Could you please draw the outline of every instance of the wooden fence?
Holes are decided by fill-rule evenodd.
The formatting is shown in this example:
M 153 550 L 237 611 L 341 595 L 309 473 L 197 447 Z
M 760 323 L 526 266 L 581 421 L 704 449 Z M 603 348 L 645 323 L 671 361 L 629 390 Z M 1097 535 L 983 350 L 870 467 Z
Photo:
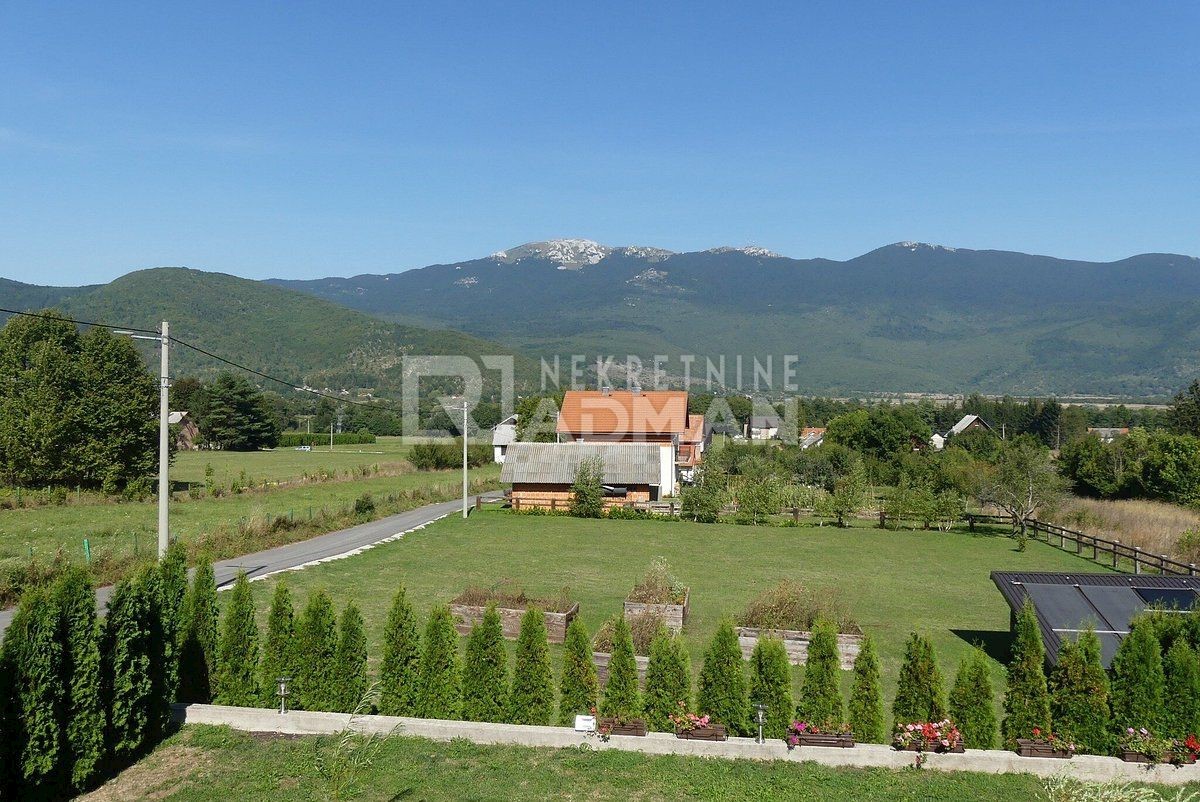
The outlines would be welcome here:
M 1081 532 L 1033 518 L 1026 518 L 1025 524 L 1032 537 L 1066 550 L 1073 548 L 1076 554 L 1110 565 L 1115 569 L 1122 569 L 1126 562 L 1132 566 L 1133 573 L 1138 574 L 1148 571 L 1164 574 L 1197 576 L 1197 567 L 1195 563 L 1183 563 L 1162 555 L 1147 552 L 1138 547 Z M 966 517 L 970 531 L 974 531 L 977 523 L 1012 525 L 1013 519 L 1009 516 L 968 513 Z

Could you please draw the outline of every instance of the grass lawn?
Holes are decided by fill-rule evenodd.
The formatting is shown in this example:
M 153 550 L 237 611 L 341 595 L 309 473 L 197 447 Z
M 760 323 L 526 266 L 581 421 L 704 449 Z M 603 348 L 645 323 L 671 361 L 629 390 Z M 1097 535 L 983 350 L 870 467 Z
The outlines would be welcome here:
M 249 478 L 281 481 L 323 471 L 350 471 L 362 465 L 397 466 L 404 464 L 411 446 L 402 444 L 400 437 L 378 437 L 376 443 L 356 445 L 336 445 L 331 452 L 328 445 L 315 447 L 309 452 L 288 448 L 249 452 L 199 451 L 178 451 L 172 467 L 172 480 L 177 481 L 204 484 L 206 465 L 212 465 L 216 484 L 227 486 L 244 472 Z
M 416 738 L 394 737 L 385 741 L 372 766 L 357 777 L 352 798 L 367 800 L 432 800 L 595 799 L 848 800 L 890 802 L 1011 802 L 1037 799 L 1041 781 L 1026 775 L 993 775 L 906 770 L 828 768 L 811 763 L 760 762 L 618 752 L 475 745 L 465 742 L 438 743 Z M 313 738 L 288 739 L 254 736 L 220 727 L 185 727 L 145 759 L 83 799 L 98 802 L 145 799 L 208 802 L 213 799 L 324 800 L 332 797 L 330 785 L 315 771 Z
M 382 630 L 393 593 L 402 582 L 422 618 L 432 605 L 447 602 L 469 584 L 490 585 L 503 578 L 519 581 L 534 596 L 569 586 L 581 606 L 581 618 L 592 633 L 607 617 L 620 613 L 624 597 L 654 557 L 662 555 L 691 590 L 691 614 L 685 633 L 697 674 L 705 647 L 723 615 L 737 615 L 754 596 L 785 578 L 837 593 L 867 633 L 876 638 L 881 652 L 886 698 L 893 696 L 905 638 L 915 629 L 932 637 L 948 685 L 972 642 L 981 642 L 991 654 L 1007 660 L 1009 609 L 988 577 L 991 570 L 1104 571 L 1102 567 L 1042 543 L 1030 542 L 1027 552 L 1018 552 L 1011 538 L 986 534 L 878 530 L 864 521 L 846 529 L 812 526 L 792 528 L 527 516 L 487 508 L 465 520 L 453 517 L 357 556 L 282 575 L 293 591 L 298 612 L 308 594 L 323 586 L 340 606 L 354 600 L 366 619 L 372 665 L 380 658 Z M 252 584 L 262 627 L 277 576 Z M 998 696 L 1003 682 L 1002 667 L 992 664 Z M 551 646 L 556 672 L 561 647 Z

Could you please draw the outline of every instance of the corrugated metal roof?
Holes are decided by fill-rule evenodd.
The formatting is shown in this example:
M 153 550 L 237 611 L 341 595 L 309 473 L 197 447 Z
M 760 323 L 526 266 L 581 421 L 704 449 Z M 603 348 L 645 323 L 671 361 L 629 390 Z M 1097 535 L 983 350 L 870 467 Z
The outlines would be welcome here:
M 660 485 L 662 447 L 656 444 L 638 443 L 517 443 L 510 444 L 501 472 L 501 481 L 507 483 L 535 483 L 572 484 L 582 460 L 598 456 L 603 461 L 603 480 L 605 484 L 625 485 L 636 484 Z

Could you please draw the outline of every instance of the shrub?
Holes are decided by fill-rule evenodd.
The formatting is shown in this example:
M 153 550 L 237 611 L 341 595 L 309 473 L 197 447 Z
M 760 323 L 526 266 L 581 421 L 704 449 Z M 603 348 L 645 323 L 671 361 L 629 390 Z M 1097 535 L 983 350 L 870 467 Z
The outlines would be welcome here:
M 162 610 L 163 634 L 167 655 L 165 663 L 168 698 L 172 701 L 177 701 L 179 692 L 179 647 L 181 640 L 180 635 L 183 624 L 182 616 L 188 587 L 188 583 L 185 546 L 179 540 L 171 543 L 161 564 Z
M 418 708 L 418 699 L 420 647 L 415 615 L 406 598 L 405 588 L 400 587 L 395 594 L 384 631 L 384 649 L 380 672 L 381 693 L 380 698 L 380 712 L 386 715 L 403 716 L 414 716 Z
M 418 470 L 441 470 L 462 467 L 462 442 L 461 437 L 441 442 L 423 443 L 415 444 L 409 452 L 408 459 Z M 467 456 L 468 467 L 477 467 L 492 461 L 492 449 L 487 446 L 469 446 Z
M 575 517 L 592 518 L 600 518 L 603 514 L 603 461 L 598 457 L 583 459 L 577 469 L 572 486 L 572 496 L 570 504 L 570 514 Z
M 599 711 L 602 716 L 608 717 L 627 718 L 639 715 L 643 711 L 639 693 L 637 669 L 631 632 L 628 624 L 622 617 L 614 620 L 610 662 L 608 668 L 609 672 Z
M 508 658 L 504 643 L 501 618 L 495 606 L 489 606 L 480 622 L 475 624 L 467 641 L 463 680 L 463 700 L 462 717 L 469 721 L 501 722 L 506 720 L 508 709 Z
M 1113 721 L 1120 728 L 1148 729 L 1155 732 L 1159 729 L 1160 717 L 1164 704 L 1164 676 L 1160 644 L 1149 626 L 1140 621 L 1134 623 L 1130 634 L 1123 639 L 1112 661 L 1112 678 L 1111 697 Z
M 461 709 L 461 689 L 460 668 L 457 647 L 457 635 L 449 609 L 445 605 L 436 607 L 430 612 L 425 631 L 424 648 L 420 661 L 420 671 L 418 681 L 418 704 L 417 715 L 428 718 L 457 720 Z
M 355 516 L 364 517 L 370 516 L 375 512 L 376 506 L 373 497 L 368 493 L 364 493 L 354 500 L 353 511 Z
M 23 595 L 20 606 L 4 640 L 5 670 L 10 672 L 20 736 L 14 745 L 15 775 L 30 789 L 39 788 L 46 794 L 66 757 L 62 752 L 60 718 L 64 702 L 64 689 L 59 681 L 64 653 L 58 635 L 59 621 L 54 599 L 45 588 L 31 588 Z
M 1053 669 L 1049 678 L 1052 720 L 1059 735 L 1074 741 L 1080 751 L 1096 754 L 1107 754 L 1111 749 L 1111 737 L 1108 676 L 1102 665 L 1100 641 L 1093 630 L 1089 629 L 1080 635 L 1077 641 L 1065 640 L 1060 648 L 1057 665 Z
M 244 572 L 239 572 L 230 596 L 218 649 L 218 668 L 214 683 L 215 699 L 220 704 L 239 706 L 253 706 L 259 697 L 255 674 L 258 662 L 258 633 L 254 616 L 255 612 L 250 586 Z
M 562 671 L 560 682 L 559 726 L 573 726 L 575 715 L 585 715 L 597 706 L 598 684 L 590 640 L 583 624 L 579 618 L 574 618 L 567 629 L 564 644 Z
M 994 748 L 997 737 L 997 724 L 994 706 L 994 697 L 987 657 L 977 646 L 961 663 L 949 699 L 950 716 L 962 734 L 964 745 L 968 748 L 989 749 Z
M 869 743 L 881 743 L 885 742 L 884 721 L 884 714 L 879 662 L 873 639 L 869 636 L 865 636 L 861 649 L 854 662 L 852 687 L 849 700 L 848 719 L 851 730 L 858 742 Z
M 1044 669 L 1045 653 L 1040 631 L 1032 603 L 1027 600 L 1017 616 L 1015 641 L 1013 647 L 1013 657 L 1008 669 L 1007 690 L 1004 701 L 1004 713 L 1003 732 L 1006 746 L 1013 747 L 1017 738 L 1028 737 L 1035 728 L 1045 732 L 1052 732 L 1049 697 Z
M 367 648 L 362 615 L 354 603 L 348 603 L 340 619 L 338 641 L 335 654 L 335 668 L 333 677 L 335 693 L 335 709 L 340 712 L 354 712 L 363 700 L 367 689 L 366 667 L 367 663 Z
M 823 728 L 837 726 L 843 722 L 843 702 L 840 690 L 840 660 L 835 626 L 831 622 L 819 621 L 815 625 L 809 645 L 797 712 L 801 719 Z
M 260 701 L 263 706 L 272 707 L 278 704 L 278 681 L 282 676 L 294 680 L 297 669 L 294 613 L 289 589 L 283 580 L 277 583 L 273 595 L 267 623 L 267 631 L 259 671 L 259 681 Z
M 207 703 L 212 700 L 212 682 L 215 677 L 218 617 L 216 584 L 211 561 L 204 559 L 197 566 L 183 606 L 180 653 L 179 699 L 184 702 Z
M 839 633 L 860 634 L 861 630 L 840 600 L 836 591 L 828 589 L 809 590 L 791 580 L 783 580 L 776 586 L 766 591 L 749 603 L 737 621 L 738 626 L 767 629 L 802 631 L 811 631 L 817 620 L 833 621 Z
M 668 565 L 662 557 L 658 557 L 652 563 L 646 574 L 634 587 L 627 600 L 633 602 L 651 604 L 683 604 L 687 593 L 687 588 L 672 574 Z
M 936 722 L 946 719 L 946 707 L 943 682 L 932 644 L 928 639 L 916 633 L 912 633 L 906 644 L 904 659 L 898 679 L 897 693 L 892 708 L 893 720 L 897 725 L 920 722 Z
M 570 589 L 565 587 L 551 596 L 539 598 L 529 596 L 521 586 L 508 580 L 503 580 L 490 588 L 472 586 L 467 588 L 450 602 L 454 604 L 484 607 L 492 605 L 502 608 L 515 609 L 527 609 L 533 607 L 552 612 L 568 612 L 575 604 L 571 597 Z
M 760 637 L 754 649 L 750 661 L 751 672 L 749 690 L 749 700 L 752 706 L 760 704 L 765 705 L 764 737 L 771 739 L 783 739 L 793 716 L 794 710 L 791 688 L 792 684 L 790 665 L 785 647 L 781 640 L 769 637 Z
M 109 602 L 102 642 L 102 693 L 108 712 L 108 750 L 113 757 L 122 761 L 134 756 L 157 735 L 157 728 L 163 717 L 162 700 L 155 700 L 155 690 L 161 687 L 155 672 L 161 669 L 162 651 L 158 603 L 159 593 L 153 569 L 146 568 L 132 579 L 119 583 Z
M 546 628 L 542 611 L 536 608 L 529 608 L 522 618 L 516 649 L 515 663 L 510 701 L 510 722 L 516 724 L 546 725 L 550 723 L 554 704 L 554 693 Z
M 330 442 L 329 434 L 292 432 L 284 432 L 279 435 L 278 448 L 294 448 L 307 445 L 311 447 L 328 446 Z M 335 433 L 333 439 L 334 445 L 347 445 L 372 444 L 376 442 L 375 435 L 362 432 Z
M 1163 707 L 1162 731 L 1164 735 L 1182 740 L 1190 734 L 1200 733 L 1200 663 L 1195 650 L 1181 639 L 1175 642 L 1167 652 L 1164 662 L 1165 686 L 1164 699 L 1170 702 Z
M 63 700 L 64 742 L 64 772 L 68 774 L 71 788 L 78 791 L 86 787 L 95 776 L 103 758 L 105 714 L 101 700 L 101 660 L 99 634 L 94 593 L 88 572 L 81 568 L 72 568 L 56 582 L 53 593 L 58 622 L 58 637 L 62 647 L 60 685 L 65 695 Z
M 661 634 L 670 634 L 661 615 L 656 612 L 648 612 L 628 618 L 618 615 L 604 622 L 598 630 L 593 641 L 595 651 L 603 653 L 612 653 L 616 627 L 619 620 L 624 620 L 631 633 L 634 654 L 641 656 L 648 656 L 654 639 Z
M 655 637 L 651 645 L 646 677 L 644 700 L 645 714 L 648 728 L 657 731 L 670 731 L 675 728 L 670 717 L 679 713 L 680 708 L 691 709 L 691 683 L 690 660 L 682 638 L 670 635 L 664 630 Z
M 741 650 L 731 621 L 727 619 L 721 622 L 706 653 L 700 676 L 697 704 L 699 711 L 708 714 L 713 721 L 724 724 L 731 735 L 748 734 L 750 730 L 748 720 L 748 698 L 745 673 Z
M 309 598 L 297 627 L 296 674 L 293 700 L 297 708 L 318 711 L 331 711 L 335 709 L 337 698 L 335 667 L 337 642 L 335 613 L 331 599 L 324 590 L 319 590 Z

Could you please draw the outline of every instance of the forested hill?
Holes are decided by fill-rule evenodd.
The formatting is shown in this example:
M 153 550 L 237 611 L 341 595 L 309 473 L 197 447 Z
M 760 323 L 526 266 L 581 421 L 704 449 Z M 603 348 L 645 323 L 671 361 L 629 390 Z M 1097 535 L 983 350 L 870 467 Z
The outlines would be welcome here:
M 1114 262 L 1093 263 L 1004 251 L 958 249 L 912 242 L 896 243 L 843 262 L 821 259 L 792 260 L 759 248 L 724 248 L 680 254 L 646 247 L 613 248 L 580 239 L 528 244 L 481 259 L 387 274 L 276 283 L 389 319 L 448 326 L 534 353 L 676 354 L 765 356 L 798 355 L 799 381 L 804 392 L 843 394 L 871 391 L 979 391 L 991 393 L 1161 395 L 1177 391 L 1200 371 L 1200 259 L 1172 254 L 1145 254 Z
M 171 335 L 260 371 L 313 386 L 340 389 L 371 387 L 390 393 L 398 392 L 404 354 L 454 354 L 472 356 L 507 353 L 512 350 L 460 332 L 391 323 L 312 296 L 263 283 L 223 274 L 180 268 L 157 268 L 130 273 L 106 285 L 75 289 L 44 288 L 5 282 L 2 307 L 26 310 L 54 306 L 77 319 L 154 329 L 162 319 L 171 322 Z M 225 367 L 218 362 L 180 346 L 172 350 L 172 374 L 210 374 Z M 519 357 L 518 370 L 531 373 L 529 360 Z M 9 295 L 10 284 L 18 290 Z

